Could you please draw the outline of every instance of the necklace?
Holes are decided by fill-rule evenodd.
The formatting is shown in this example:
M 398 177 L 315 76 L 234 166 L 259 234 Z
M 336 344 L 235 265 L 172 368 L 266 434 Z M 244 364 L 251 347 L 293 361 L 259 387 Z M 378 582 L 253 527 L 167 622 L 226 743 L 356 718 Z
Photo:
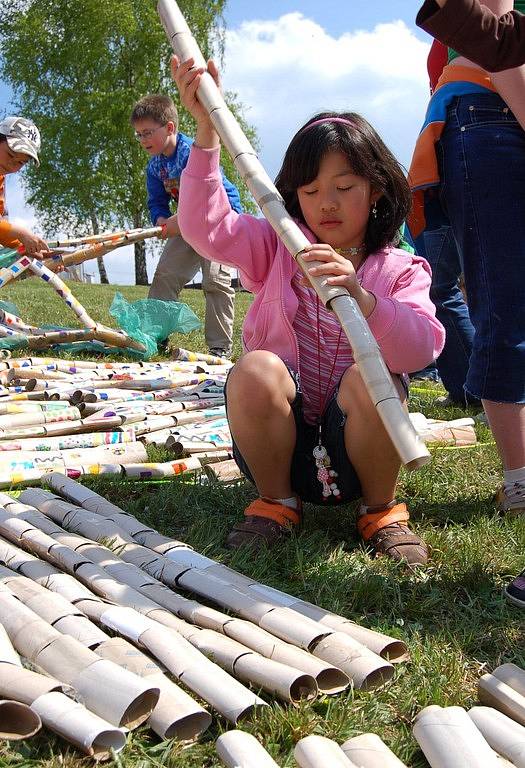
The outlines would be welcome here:
M 342 335 L 342 328 L 340 329 L 335 352 L 325 392 L 324 398 L 321 398 L 321 355 L 319 331 L 320 321 L 320 301 L 318 296 L 316 296 L 317 342 L 318 384 L 318 416 L 317 420 L 318 434 L 318 442 L 312 451 L 317 469 L 317 478 L 323 487 L 322 494 L 325 499 L 332 495 L 339 499 L 340 491 L 335 480 L 337 476 L 337 472 L 331 468 L 331 461 L 326 448 L 322 443 L 322 416 L 328 394 L 332 380 L 337 359 Z
M 356 256 L 361 255 L 365 253 L 366 247 L 364 243 L 358 246 L 345 248 L 339 248 L 333 249 L 339 254 L 345 256 Z

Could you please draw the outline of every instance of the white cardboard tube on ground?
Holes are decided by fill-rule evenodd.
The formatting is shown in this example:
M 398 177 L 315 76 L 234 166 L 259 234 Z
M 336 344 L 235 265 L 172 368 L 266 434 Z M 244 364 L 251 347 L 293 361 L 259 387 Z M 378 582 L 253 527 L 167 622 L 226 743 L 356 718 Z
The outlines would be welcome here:
M 336 631 L 344 632 L 355 640 L 392 663 L 397 663 L 407 660 L 409 656 L 407 646 L 403 641 L 359 625 L 343 617 L 325 610 L 307 602 L 300 601 L 290 605 L 292 609 L 321 623 Z
M 10 640 L 2 624 L 0 622 L 0 663 L 4 662 L 21 667 L 22 666 L 18 655 L 14 649 Z
M 511 687 L 521 695 L 525 697 L 525 670 L 512 663 L 507 663 L 497 667 L 493 672 L 493 675 L 503 682 Z
M 142 677 L 146 677 L 149 683 L 158 687 L 160 691 L 160 697 L 148 721 L 148 725 L 163 739 L 176 738 L 180 741 L 192 741 L 210 725 L 212 719 L 208 712 L 178 686 L 166 677 L 154 660 L 122 638 L 114 637 L 101 644 L 97 649 L 97 655 L 112 661 Z
M 249 715 L 255 707 L 265 705 L 264 701 L 250 691 L 195 649 L 183 638 L 175 633 L 155 627 L 144 632 L 139 641 L 185 685 L 200 696 L 225 717 L 235 724 L 241 718 Z
M 256 625 L 244 620 L 228 617 L 223 614 L 227 621 L 222 627 L 223 634 L 232 638 L 263 655 L 276 661 L 299 669 L 315 678 L 320 692 L 328 694 L 338 693 L 346 689 L 350 682 L 348 676 L 340 669 L 314 656 L 309 652 L 280 640 Z M 202 626 L 198 616 L 205 616 L 205 608 L 202 613 L 197 609 L 192 616 L 196 623 Z
M 443 708 L 435 705 L 424 708 L 417 716 L 413 729 L 413 734 L 432 768 L 500 768 L 496 753 L 491 748 L 464 709 L 455 706 Z
M 211 725 L 212 719 L 210 714 L 183 690 L 164 675 L 158 674 L 149 677 L 149 682 L 158 686 L 160 690 L 159 700 L 148 721 L 148 725 L 163 739 L 175 738 L 179 741 L 188 742 L 194 740 Z
M 118 753 L 122 750 L 126 742 L 125 733 L 120 729 L 115 727 L 80 704 L 60 693 L 55 692 L 42 695 L 34 701 L 31 708 L 38 714 L 45 726 L 90 756 L 99 761 L 109 759 L 111 755 L 111 750 Z
M 340 746 L 345 755 L 356 765 L 356 768 L 407 768 L 386 745 L 379 736 L 373 733 L 365 733 L 347 740 Z
M 0 663 L 0 696 L 18 701 L 25 704 L 31 705 L 34 700 L 46 693 L 53 691 L 63 692 L 71 690 L 68 686 L 57 680 L 49 676 L 40 674 L 25 668 L 19 667 L 13 664 Z
M 340 632 L 334 632 L 319 641 L 311 650 L 314 655 L 332 664 L 345 672 L 353 683 L 356 688 L 367 690 L 382 686 L 392 678 L 395 669 L 391 664 L 356 641 L 349 636 Z
M 216 741 L 216 751 L 223 763 L 229 768 L 279 768 L 277 764 L 254 736 L 241 730 L 232 730 L 221 735 Z
M 525 727 L 525 698 L 512 687 L 503 682 L 493 675 L 489 674 L 484 674 L 478 681 L 478 697 L 481 703 L 489 707 L 493 707 L 511 718 Z
M 78 691 L 86 705 L 95 710 L 91 704 L 96 702 L 96 713 L 118 727 L 125 727 L 131 730 L 144 722 L 151 714 L 159 698 L 159 689 L 147 683 L 142 683 L 141 679 L 113 663 L 103 659 L 99 659 L 81 672 L 72 682 L 72 686 Z M 104 695 L 104 692 L 111 692 L 110 696 Z
M 0 700 L 0 739 L 15 740 L 22 740 L 30 737 L 36 734 L 41 728 L 42 724 L 39 716 L 28 705 L 18 702 L 12 701 Z
M 300 768 L 342 768 L 356 768 L 355 764 L 348 758 L 337 743 L 323 736 L 311 735 L 300 740 L 296 745 L 294 751 L 294 757 Z
M 507 759 L 517 768 L 525 768 L 525 727 L 516 722 L 502 713 L 490 707 L 476 706 L 468 711 L 469 716 L 492 748 L 500 755 Z

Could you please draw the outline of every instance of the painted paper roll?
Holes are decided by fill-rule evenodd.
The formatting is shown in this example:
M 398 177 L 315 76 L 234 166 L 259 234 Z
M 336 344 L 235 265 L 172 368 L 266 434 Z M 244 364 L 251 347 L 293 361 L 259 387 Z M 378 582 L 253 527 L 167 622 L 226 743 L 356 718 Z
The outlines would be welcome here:
M 248 733 L 238 730 L 231 730 L 221 735 L 216 741 L 216 751 L 223 763 L 229 768 L 278 768 L 278 765 L 271 757 L 255 737 Z
M 300 768 L 339 768 L 356 768 L 355 764 L 347 757 L 337 743 L 325 737 L 316 735 L 310 735 L 300 740 L 296 745 L 294 751 L 294 757 Z
M 385 744 L 380 737 L 373 733 L 366 733 L 347 740 L 340 746 L 345 755 L 355 764 L 356 768 L 407 768 Z

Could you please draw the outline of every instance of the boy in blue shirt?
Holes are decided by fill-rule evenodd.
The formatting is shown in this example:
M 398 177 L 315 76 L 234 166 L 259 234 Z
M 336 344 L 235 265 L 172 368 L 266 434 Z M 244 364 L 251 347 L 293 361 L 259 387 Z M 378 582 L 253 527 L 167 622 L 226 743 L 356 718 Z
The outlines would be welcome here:
M 231 356 L 234 313 L 234 290 L 231 285 L 231 275 L 229 269 L 201 257 L 181 237 L 177 222 L 177 214 L 171 214 L 170 202 L 177 203 L 181 173 L 186 165 L 193 140 L 178 131 L 178 115 L 175 105 L 169 96 L 154 94 L 144 97 L 135 104 L 131 116 L 136 138 L 151 157 L 146 172 L 149 211 L 153 225 L 163 227 L 162 237 L 167 241 L 162 253 L 148 294 L 149 298 L 176 301 L 183 287 L 201 270 L 206 303 L 205 320 L 205 337 L 210 353 L 225 357 Z M 223 183 L 233 209 L 238 212 L 242 210 L 238 189 L 223 174 Z

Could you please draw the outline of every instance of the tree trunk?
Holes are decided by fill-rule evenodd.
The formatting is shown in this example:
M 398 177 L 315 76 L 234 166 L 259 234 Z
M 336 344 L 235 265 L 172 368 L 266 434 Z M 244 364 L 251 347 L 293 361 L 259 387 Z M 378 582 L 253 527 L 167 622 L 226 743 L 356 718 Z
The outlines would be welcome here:
M 146 263 L 146 257 L 145 253 L 146 247 L 144 241 L 139 241 L 134 243 L 135 273 L 135 285 L 149 285 Z
M 149 285 L 146 262 L 146 248 L 145 241 L 139 241 L 134 244 L 135 276 L 135 284 L 147 286 Z M 140 215 L 135 215 L 133 224 L 135 229 L 142 227 L 142 221 Z
M 106 271 L 104 261 L 102 256 L 97 257 L 97 262 L 101 284 L 109 284 L 109 282 Z M 100 229 L 99 227 L 98 220 L 95 213 L 91 213 L 91 218 L 93 233 L 95 235 L 100 233 Z

